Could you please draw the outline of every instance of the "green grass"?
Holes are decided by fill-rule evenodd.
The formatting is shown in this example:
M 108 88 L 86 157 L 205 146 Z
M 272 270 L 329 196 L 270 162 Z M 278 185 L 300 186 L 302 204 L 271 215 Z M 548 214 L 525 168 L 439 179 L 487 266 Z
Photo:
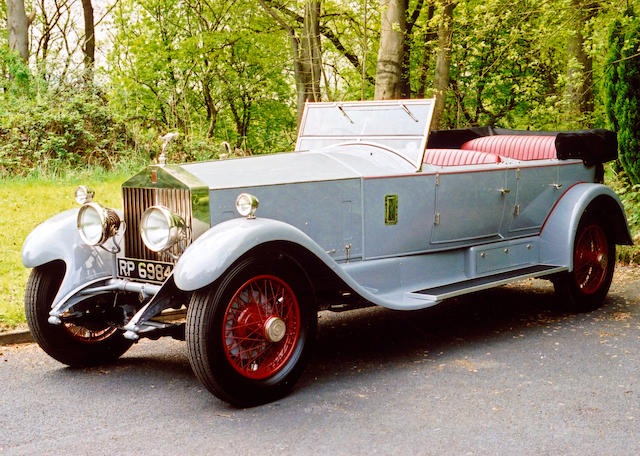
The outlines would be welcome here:
M 12 328 L 25 322 L 23 306 L 25 285 L 30 271 L 23 267 L 21 260 L 21 249 L 23 241 L 33 228 L 51 216 L 68 209 L 79 207 L 73 198 L 74 189 L 81 184 L 94 188 L 96 195 L 95 200 L 104 206 L 116 208 L 122 208 L 120 184 L 133 173 L 123 170 L 117 173 L 109 173 L 98 170 L 94 170 L 71 176 L 59 178 L 40 178 L 12 179 L 0 181 L 0 248 L 3 256 L 0 266 L 0 328 Z

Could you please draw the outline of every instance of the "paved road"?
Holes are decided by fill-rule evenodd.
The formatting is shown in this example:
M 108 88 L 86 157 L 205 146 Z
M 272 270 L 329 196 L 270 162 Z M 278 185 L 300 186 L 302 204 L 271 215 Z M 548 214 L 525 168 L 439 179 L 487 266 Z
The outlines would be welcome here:
M 640 447 L 640 270 L 622 268 L 604 307 L 596 312 L 575 316 L 553 310 L 551 289 L 544 281 L 529 282 L 519 287 L 507 287 L 455 300 L 432 309 L 409 313 L 373 308 L 339 314 L 321 314 L 318 347 L 310 365 L 294 392 L 287 398 L 262 407 L 238 411 L 218 401 L 199 385 L 191 372 L 183 343 L 169 340 L 139 342 L 114 366 L 75 370 L 63 367 L 43 354 L 35 345 L 0 347 L 0 455 L 61 454 L 163 454 L 286 455 L 292 454 L 541 455 L 639 455 Z

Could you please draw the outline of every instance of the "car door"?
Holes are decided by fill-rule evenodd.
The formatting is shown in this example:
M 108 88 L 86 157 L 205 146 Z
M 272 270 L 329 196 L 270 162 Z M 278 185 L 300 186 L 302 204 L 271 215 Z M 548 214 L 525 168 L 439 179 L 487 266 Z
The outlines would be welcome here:
M 488 240 L 499 236 L 504 213 L 506 196 L 512 191 L 505 186 L 505 169 L 491 169 L 474 171 L 443 173 L 437 175 L 435 191 L 435 214 L 431 237 L 431 244 L 438 245 L 452 243 L 473 243 L 478 240 Z
M 505 211 L 505 237 L 513 237 L 538 233 L 551 209 L 561 195 L 562 184 L 558 184 L 558 166 L 531 166 L 510 170 L 507 178 L 508 184 L 516 189 L 515 196 Z

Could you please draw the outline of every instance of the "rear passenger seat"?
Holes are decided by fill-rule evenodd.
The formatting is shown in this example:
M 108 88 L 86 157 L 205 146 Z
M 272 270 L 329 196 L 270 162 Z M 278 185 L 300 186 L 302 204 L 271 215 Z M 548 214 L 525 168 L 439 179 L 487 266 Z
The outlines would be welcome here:
M 446 149 L 426 149 L 423 163 L 438 166 L 474 165 L 477 164 L 492 164 L 500 162 L 500 157 L 494 153 L 490 153 L 476 150 Z
M 472 151 L 480 151 L 519 160 L 530 160 L 553 159 L 557 158 L 555 143 L 555 136 L 531 135 L 494 135 L 492 136 L 486 136 L 474 139 L 467 142 L 462 145 L 460 149 Z

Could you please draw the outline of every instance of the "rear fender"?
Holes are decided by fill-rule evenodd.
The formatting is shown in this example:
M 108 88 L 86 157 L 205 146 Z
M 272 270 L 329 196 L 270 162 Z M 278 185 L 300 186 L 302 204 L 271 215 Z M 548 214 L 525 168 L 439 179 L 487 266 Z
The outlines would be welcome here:
M 609 187 L 600 184 L 582 183 L 573 186 L 563 195 L 549 216 L 544 225 L 540 237 L 540 255 L 541 263 L 567 266 L 569 271 L 573 271 L 573 248 L 576 232 L 582 216 L 586 210 L 598 209 L 603 215 L 603 221 L 610 224 L 614 238 L 615 244 L 633 244 L 623 207 L 617 195 Z
M 25 267 L 34 268 L 58 260 L 63 261 L 66 265 L 66 271 L 59 290 L 53 302 L 52 307 L 67 299 L 90 283 L 95 283 L 112 276 L 113 255 L 100 248 L 88 246 L 81 240 L 77 228 L 77 214 L 79 209 L 72 209 L 56 215 L 37 226 L 28 236 L 22 246 L 22 261 Z

